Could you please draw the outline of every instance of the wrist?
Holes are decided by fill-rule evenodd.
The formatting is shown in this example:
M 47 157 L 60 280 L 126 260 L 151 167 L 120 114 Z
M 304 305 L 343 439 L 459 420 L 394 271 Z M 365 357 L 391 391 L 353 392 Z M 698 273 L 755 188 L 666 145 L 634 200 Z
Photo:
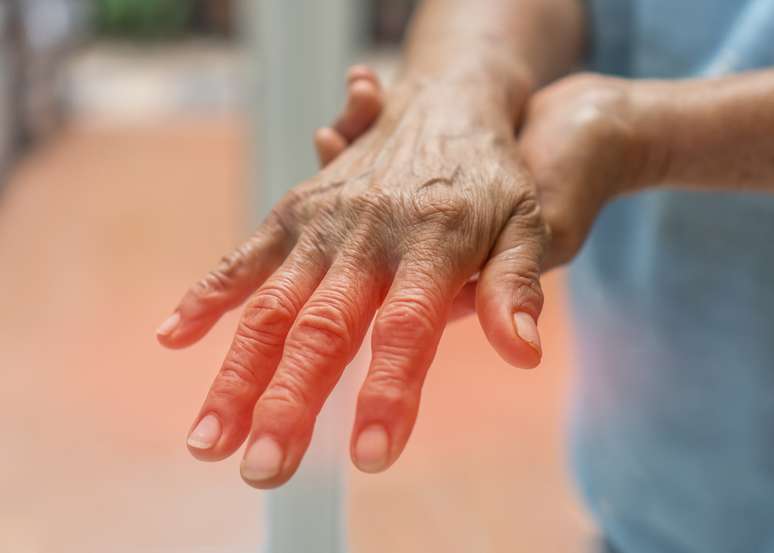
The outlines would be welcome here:
M 580 83 L 576 96 L 582 104 L 577 116 L 596 138 L 593 150 L 597 152 L 597 164 L 606 167 L 600 180 L 601 194 L 608 200 L 623 195 L 635 193 L 647 188 L 660 186 L 668 181 L 671 161 L 673 155 L 672 138 L 674 115 L 670 109 L 674 92 L 670 88 L 669 81 L 631 80 L 591 74 L 575 77 Z
M 497 70 L 495 64 L 482 64 L 478 67 L 461 65 L 432 75 L 422 74 L 409 68 L 405 70 L 387 96 L 385 114 L 385 121 L 400 119 L 408 110 L 421 112 L 451 133 L 455 128 L 462 132 L 473 129 L 505 132 L 512 134 L 528 100 L 534 89 L 534 85 L 527 72 L 514 65 Z
M 680 93 L 675 82 L 663 80 L 640 80 L 631 82 L 630 102 L 633 113 L 633 124 L 637 130 L 637 138 L 641 160 L 638 172 L 631 184 L 632 192 L 645 188 L 663 186 L 670 181 L 678 129 L 679 111 L 674 109 L 675 102 Z

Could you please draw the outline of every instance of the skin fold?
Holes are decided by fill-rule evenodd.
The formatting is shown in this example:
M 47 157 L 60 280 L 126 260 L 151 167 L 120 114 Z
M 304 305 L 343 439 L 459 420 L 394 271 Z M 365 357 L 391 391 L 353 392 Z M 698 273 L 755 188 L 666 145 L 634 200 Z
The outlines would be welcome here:
M 582 52 L 584 24 L 579 0 L 478 0 L 473 10 L 467 0 L 426 0 L 412 24 L 402 71 L 394 87 L 385 92 L 368 68 L 357 67 L 350 72 L 348 105 L 333 127 L 318 130 L 314 139 L 324 169 L 291 190 L 254 234 L 189 291 L 157 334 L 167 348 L 186 347 L 204 336 L 224 312 L 245 304 L 234 340 L 189 433 L 188 448 L 199 460 L 216 461 L 229 456 L 247 439 L 241 474 L 250 485 L 261 488 L 277 487 L 293 475 L 310 441 L 317 414 L 348 362 L 353 358 L 373 320 L 373 357 L 358 399 L 351 449 L 354 464 L 366 472 L 382 471 L 396 461 L 408 440 L 418 412 L 422 384 L 448 319 L 475 311 L 493 348 L 514 367 L 535 367 L 542 356 L 536 323 L 542 304 L 539 274 L 567 261 L 577 253 L 602 206 L 613 197 L 653 185 L 757 187 L 774 183 L 773 120 L 774 77 L 766 72 L 708 82 L 638 82 L 583 74 L 544 84 L 570 72 Z M 545 36 L 563 36 L 546 45 Z

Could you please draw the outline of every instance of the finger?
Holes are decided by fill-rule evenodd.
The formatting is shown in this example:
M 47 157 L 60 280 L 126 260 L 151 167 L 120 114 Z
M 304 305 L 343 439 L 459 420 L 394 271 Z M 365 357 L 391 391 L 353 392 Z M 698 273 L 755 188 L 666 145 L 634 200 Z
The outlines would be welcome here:
M 336 262 L 301 312 L 287 339 L 284 352 L 277 370 L 268 387 L 257 403 L 253 415 L 253 427 L 241 469 L 242 478 L 255 488 L 270 488 L 282 484 L 295 472 L 310 442 L 315 419 L 342 372 L 357 352 L 385 287 L 379 285 L 375 273 L 362 263 Z
M 381 83 L 376 73 L 371 68 L 366 65 L 361 64 L 357 64 L 349 67 L 347 74 L 347 85 L 351 84 L 359 80 L 364 80 L 370 82 L 376 86 L 378 90 L 381 90 Z
M 280 268 L 248 301 L 229 351 L 192 427 L 188 440 L 189 451 L 197 458 L 210 461 L 223 459 L 234 452 L 244 441 L 250 430 L 253 407 L 270 380 L 282 355 L 285 339 L 302 307 L 323 277 L 327 266 L 323 258 L 312 249 L 299 245 Z
M 359 395 L 351 445 L 352 460 L 359 469 L 366 472 L 378 472 L 386 469 L 399 457 L 407 442 L 414 425 L 419 405 L 421 388 L 427 371 L 433 359 L 450 311 L 451 300 L 460 288 L 441 267 L 423 267 L 415 262 L 405 261 L 396 274 L 394 282 L 375 320 L 372 341 L 372 361 Z
M 270 217 L 247 242 L 222 259 L 219 265 L 204 278 L 188 290 L 172 314 L 157 330 L 157 339 L 163 345 L 170 348 L 181 348 L 192 344 L 204 336 L 224 313 L 238 306 L 280 265 L 291 245 L 291 241 L 283 225 L 279 224 L 274 215 Z
M 347 143 L 351 143 L 358 138 L 376 121 L 383 107 L 383 100 L 381 91 L 378 85 L 367 79 L 355 79 L 348 84 L 348 99 L 343 113 L 337 120 L 333 127 L 344 139 Z
M 498 239 L 489 260 L 481 272 L 477 289 L 476 308 L 483 329 L 489 341 L 502 358 L 513 366 L 524 368 L 533 368 L 539 364 L 542 354 L 537 322 L 543 303 L 543 296 L 539 280 L 545 233 L 538 210 L 537 205 L 525 204 L 524 209 L 512 216 Z
M 375 73 L 366 66 L 357 65 L 350 68 L 347 77 L 347 88 L 348 98 L 344 112 L 338 119 L 337 128 L 321 128 L 315 133 L 314 142 L 320 164 L 324 167 L 332 161 L 345 150 L 351 140 L 357 139 L 375 120 L 383 107 L 383 101 L 380 83 Z
M 347 143 L 343 136 L 333 129 L 328 127 L 318 129 L 315 133 L 314 138 L 315 147 L 321 167 L 325 167 L 343 152 L 347 147 Z

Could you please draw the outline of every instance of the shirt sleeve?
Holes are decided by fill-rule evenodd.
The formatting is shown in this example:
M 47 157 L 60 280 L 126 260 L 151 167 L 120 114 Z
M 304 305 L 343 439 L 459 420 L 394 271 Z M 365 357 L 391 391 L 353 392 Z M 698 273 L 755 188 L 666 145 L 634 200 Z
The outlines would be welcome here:
M 631 76 L 632 56 L 632 46 L 636 33 L 634 22 L 635 0 L 584 0 L 586 11 L 588 34 L 588 44 L 585 62 L 586 67 L 592 71 L 623 76 Z

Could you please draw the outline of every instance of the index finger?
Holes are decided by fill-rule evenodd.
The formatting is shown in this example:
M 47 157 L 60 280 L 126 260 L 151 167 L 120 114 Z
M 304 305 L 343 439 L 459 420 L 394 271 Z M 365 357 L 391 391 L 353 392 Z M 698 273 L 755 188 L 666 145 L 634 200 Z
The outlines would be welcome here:
M 226 312 L 239 306 L 273 273 L 286 257 L 292 244 L 289 234 L 276 213 L 272 213 L 251 238 L 222 259 L 218 266 L 187 291 L 171 315 L 157 330 L 157 339 L 164 346 L 170 348 L 180 348 L 188 346 L 202 338 Z

